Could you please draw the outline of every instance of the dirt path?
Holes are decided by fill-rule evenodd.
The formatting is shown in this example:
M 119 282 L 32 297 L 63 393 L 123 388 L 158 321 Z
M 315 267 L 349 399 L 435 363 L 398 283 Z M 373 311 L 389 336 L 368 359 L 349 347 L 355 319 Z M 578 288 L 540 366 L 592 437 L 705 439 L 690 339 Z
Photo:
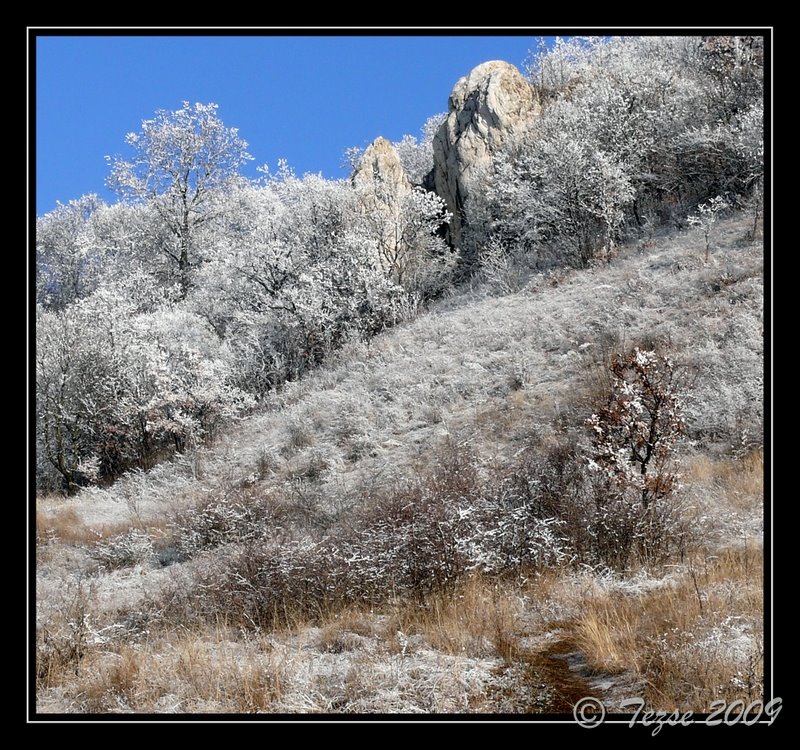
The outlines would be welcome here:
M 572 637 L 568 635 L 552 642 L 542 651 L 528 654 L 524 657 L 531 676 L 549 688 L 546 712 L 550 713 L 571 714 L 576 703 L 587 696 L 594 696 L 602 699 L 602 695 L 597 695 L 598 688 L 584 656 L 579 650 Z
M 522 649 L 516 656 L 515 663 L 509 669 L 516 679 L 506 686 L 503 697 L 507 702 L 501 710 L 534 714 L 557 714 L 572 717 L 575 704 L 585 698 L 592 697 L 601 700 L 609 711 L 613 711 L 618 704 L 622 693 L 626 695 L 633 689 L 634 681 L 633 676 L 626 674 L 614 675 L 596 672 L 591 668 L 576 642 L 569 625 L 562 625 L 552 632 L 552 636 L 546 643 Z

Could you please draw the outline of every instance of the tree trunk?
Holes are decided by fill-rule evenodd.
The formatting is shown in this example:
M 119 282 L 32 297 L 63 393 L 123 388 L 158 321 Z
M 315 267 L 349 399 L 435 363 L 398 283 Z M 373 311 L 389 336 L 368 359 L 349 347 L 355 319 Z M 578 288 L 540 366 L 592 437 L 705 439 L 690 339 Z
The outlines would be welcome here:
M 189 278 L 190 264 L 189 255 L 190 241 L 188 215 L 185 215 L 180 240 L 179 270 L 181 290 L 181 300 L 185 299 L 188 293 L 189 287 Z

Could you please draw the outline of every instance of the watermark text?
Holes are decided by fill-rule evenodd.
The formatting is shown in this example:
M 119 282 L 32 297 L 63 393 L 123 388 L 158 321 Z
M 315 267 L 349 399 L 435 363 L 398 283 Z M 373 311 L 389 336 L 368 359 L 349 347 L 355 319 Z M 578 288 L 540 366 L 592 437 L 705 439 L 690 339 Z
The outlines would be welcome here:
M 719 700 L 714 701 L 710 704 L 708 714 L 696 714 L 691 711 L 659 711 L 647 709 L 645 700 L 639 696 L 618 703 L 620 711 L 625 713 L 634 710 L 627 726 L 632 727 L 638 724 L 647 727 L 652 727 L 651 736 L 658 735 L 664 726 L 689 726 L 696 723 L 711 726 L 740 724 L 749 726 L 760 723 L 771 725 L 776 719 L 782 708 L 782 698 L 774 698 L 767 703 L 757 700 L 747 703 L 741 699 L 730 702 Z M 600 699 L 589 696 L 578 701 L 574 706 L 573 715 L 578 724 L 586 728 L 594 728 L 603 724 L 606 718 L 606 707 Z

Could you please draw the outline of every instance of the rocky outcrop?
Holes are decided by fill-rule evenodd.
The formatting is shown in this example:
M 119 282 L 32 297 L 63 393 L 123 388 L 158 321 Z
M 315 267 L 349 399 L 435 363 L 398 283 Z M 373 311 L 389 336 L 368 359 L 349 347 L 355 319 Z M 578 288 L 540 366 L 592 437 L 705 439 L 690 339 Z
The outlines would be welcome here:
M 466 219 L 464 209 L 470 196 L 480 187 L 480 178 L 483 170 L 491 167 L 491 157 L 510 134 L 524 127 L 539 113 L 539 106 L 531 87 L 516 67 L 503 61 L 489 61 L 478 66 L 456 83 L 450 95 L 448 116 L 434 138 L 434 188 L 454 215 L 450 225 L 450 243 L 460 248 Z
M 378 137 L 365 151 L 353 175 L 352 180 L 364 221 L 370 226 L 370 233 L 377 241 L 378 260 L 385 273 L 397 281 L 402 278 L 404 249 L 403 240 L 407 218 L 405 214 L 406 200 L 412 190 L 412 186 L 406 174 L 399 156 L 392 144 L 383 137 Z
M 399 156 L 392 144 L 386 138 L 378 137 L 366 149 L 353 175 L 352 179 L 354 187 L 370 187 L 375 188 L 380 192 L 397 195 L 411 190 L 411 184 L 406 174 Z

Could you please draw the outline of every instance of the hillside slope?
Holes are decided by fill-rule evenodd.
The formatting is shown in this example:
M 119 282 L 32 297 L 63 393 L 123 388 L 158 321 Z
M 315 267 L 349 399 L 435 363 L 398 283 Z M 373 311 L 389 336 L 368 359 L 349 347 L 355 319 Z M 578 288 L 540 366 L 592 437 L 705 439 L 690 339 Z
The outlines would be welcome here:
M 126 476 L 107 489 L 86 489 L 71 499 L 41 498 L 37 502 L 38 663 L 39 711 L 567 711 L 571 700 L 606 676 L 602 692 L 612 704 L 625 690 L 653 680 L 654 645 L 663 641 L 677 663 L 681 650 L 711 644 L 703 651 L 683 652 L 689 677 L 705 684 L 692 670 L 706 670 L 709 685 L 722 673 L 749 684 L 734 694 L 758 692 L 761 597 L 758 570 L 762 537 L 760 448 L 763 430 L 763 247 L 748 237 L 752 217 L 739 215 L 718 223 L 708 265 L 699 232 L 680 232 L 623 248 L 610 264 L 586 270 L 533 275 L 513 294 L 493 297 L 487 285 L 461 291 L 417 319 L 363 343 L 351 343 L 326 366 L 272 395 L 261 413 L 248 417 L 206 448 L 197 449 L 148 473 Z M 430 596 L 421 608 L 386 591 L 384 604 L 333 604 L 313 617 L 290 616 L 271 632 L 242 628 L 232 612 L 220 611 L 216 623 L 188 618 L 180 592 L 200 598 L 216 576 L 228 576 L 243 547 L 253 542 L 248 525 L 264 523 L 258 540 L 280 546 L 312 544 L 347 525 L 365 504 L 435 470 L 446 455 L 469 455 L 472 468 L 484 478 L 514 470 L 519 455 L 564 431 L 578 432 L 597 394 L 597 376 L 611 353 L 651 342 L 667 345 L 676 362 L 691 372 L 685 419 L 690 440 L 681 449 L 683 506 L 700 538 L 671 566 L 639 566 L 617 573 L 566 568 L 501 583 L 476 576 Z M 642 626 L 636 643 L 623 641 L 615 621 L 631 624 L 650 610 L 653 633 Z M 687 619 L 681 642 L 668 641 L 669 611 L 685 610 Z M 714 692 L 672 696 L 681 704 L 701 711 Z M 568 684 L 564 663 L 580 676 Z

